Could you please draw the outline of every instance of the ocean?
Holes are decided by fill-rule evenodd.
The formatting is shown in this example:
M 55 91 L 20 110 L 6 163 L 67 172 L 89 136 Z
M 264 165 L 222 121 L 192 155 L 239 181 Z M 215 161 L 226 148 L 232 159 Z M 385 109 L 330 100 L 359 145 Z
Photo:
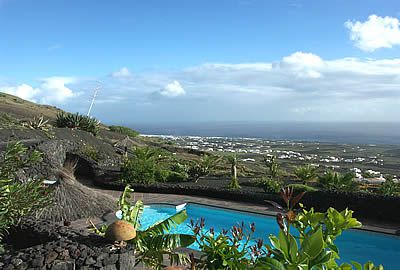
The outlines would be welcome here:
M 134 123 L 127 125 L 143 134 L 156 135 L 195 136 L 211 136 L 234 137 L 263 138 L 263 139 L 280 140 L 311 141 L 332 143 L 365 144 L 385 144 L 400 145 L 400 123 L 369 123 L 361 122 L 356 123 L 344 122 L 342 123 L 336 122 L 240 122 L 198 122 L 194 123 Z

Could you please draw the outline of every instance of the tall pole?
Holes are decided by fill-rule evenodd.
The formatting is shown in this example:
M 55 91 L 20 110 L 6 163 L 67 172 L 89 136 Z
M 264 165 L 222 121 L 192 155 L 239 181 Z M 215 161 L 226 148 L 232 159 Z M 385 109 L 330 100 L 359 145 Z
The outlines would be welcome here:
M 90 116 L 91 110 L 93 106 L 94 102 L 98 92 L 99 91 L 101 87 L 100 82 L 98 82 L 98 84 L 95 89 L 94 94 L 91 101 L 87 114 L 87 116 Z

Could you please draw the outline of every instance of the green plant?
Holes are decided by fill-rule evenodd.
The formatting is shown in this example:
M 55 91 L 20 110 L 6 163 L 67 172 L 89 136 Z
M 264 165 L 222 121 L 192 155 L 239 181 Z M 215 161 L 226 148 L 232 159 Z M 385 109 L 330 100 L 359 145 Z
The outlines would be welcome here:
M 266 246 L 268 252 L 268 256 L 261 258 L 258 263 L 268 268 L 267 269 L 351 269 L 348 264 L 338 265 L 336 261 L 339 257 L 339 251 L 334 241 L 339 237 L 344 230 L 360 227 L 361 223 L 352 216 L 353 212 L 347 209 L 340 212 L 330 207 L 325 213 L 315 212 L 312 207 L 308 212 L 300 203 L 301 211 L 297 215 L 294 209 L 301 199 L 304 193 L 294 196 L 293 188 L 287 188 L 282 191 L 281 195 L 287 207 L 281 208 L 284 212 L 277 215 L 277 221 L 280 228 L 279 236 L 272 235 L 269 237 L 271 244 Z M 293 228 L 298 232 L 292 233 Z
M 263 159 L 265 165 L 267 166 L 268 170 L 267 175 L 272 176 L 270 177 L 274 178 L 278 177 L 279 173 L 279 165 L 276 161 L 276 157 L 274 156 L 264 156 Z
M 35 116 L 34 118 L 26 123 L 25 122 L 25 126 L 31 129 L 35 129 L 45 131 L 49 131 L 50 125 L 49 127 L 48 120 L 44 120 L 44 118 L 43 116 L 37 117 Z
M 132 157 L 125 160 L 122 166 L 121 170 L 121 174 L 122 180 L 126 183 L 138 183 L 147 184 L 155 182 L 157 179 L 157 174 L 160 181 L 166 181 L 160 178 L 162 172 L 157 172 L 159 169 L 157 165 L 159 154 L 155 149 L 148 147 L 145 148 L 136 148 Z
M 400 193 L 400 184 L 394 182 L 392 177 L 388 176 L 386 176 L 386 181 L 379 186 L 378 191 L 379 193 L 383 195 L 390 196 L 396 195 Z
M 122 126 L 112 125 L 113 126 L 109 126 L 110 131 L 116 132 L 122 134 L 132 137 L 135 137 L 139 135 L 139 132 L 130 128 Z
M 353 191 L 357 190 L 358 186 L 358 185 L 354 180 L 354 174 L 352 173 L 341 174 L 337 172 L 331 171 L 333 170 L 327 170 L 323 175 L 318 177 L 318 180 L 322 186 L 326 189 L 330 190 L 343 191 Z
M 93 135 L 97 135 L 99 131 L 100 127 L 100 122 L 94 118 L 76 113 L 74 114 L 70 113 L 60 112 L 57 114 L 56 125 L 57 127 L 62 128 L 75 128 L 83 130 L 92 133 Z
M 288 187 L 292 188 L 297 192 L 313 192 L 318 191 L 318 189 L 314 187 L 302 184 L 289 184 Z
M 99 151 L 94 146 L 85 144 L 81 149 L 82 154 L 91 159 L 95 161 L 99 161 L 101 159 L 101 155 Z
M 212 229 L 205 231 L 205 223 L 203 219 L 196 223 L 191 222 L 191 227 L 195 235 L 198 243 L 203 253 L 199 266 L 205 269 L 249 269 L 272 270 L 358 270 L 383 270 L 383 266 L 376 266 L 370 262 L 363 265 L 356 262 L 349 264 L 345 263 L 340 265 L 336 262 L 339 258 L 339 251 L 335 243 L 336 239 L 346 230 L 358 227 L 362 224 L 353 217 L 353 212 L 347 209 L 340 212 L 330 207 L 326 212 L 315 212 L 313 208 L 306 210 L 299 202 L 305 193 L 295 195 L 293 188 L 286 188 L 281 190 L 281 197 L 285 203 L 283 207 L 274 202 L 270 202 L 283 212 L 277 214 L 276 219 L 280 230 L 278 235 L 269 235 L 269 244 L 264 245 L 259 239 L 254 246 L 247 247 L 255 230 L 254 225 L 251 225 L 250 232 L 245 232 L 243 225 L 233 227 L 229 235 L 226 230 L 217 236 Z M 244 248 L 238 242 L 244 239 Z M 299 204 L 300 210 L 295 208 Z
M 139 200 L 132 206 L 130 202 L 132 190 L 129 186 L 126 186 L 124 192 L 122 193 L 118 202 L 118 206 L 121 211 L 122 220 L 126 221 L 133 225 L 136 230 L 136 237 L 128 242 L 136 247 L 136 253 L 137 263 L 141 262 L 153 269 L 161 269 L 166 266 L 164 264 L 164 255 L 167 256 L 171 264 L 185 263 L 189 261 L 186 255 L 175 250 L 180 247 L 186 247 L 194 243 L 195 239 L 192 235 L 184 234 L 169 234 L 170 230 L 182 223 L 187 219 L 187 215 L 186 210 L 181 211 L 164 220 L 158 222 L 144 230 L 141 227 L 140 221 L 144 208 L 143 202 Z M 107 226 L 102 226 L 100 229 L 93 225 L 93 230 L 100 235 L 104 236 Z
M 266 177 L 264 177 L 257 182 L 257 183 L 259 187 L 263 188 L 263 190 L 267 193 L 279 193 L 282 187 L 282 183 L 281 181 Z
M 304 165 L 306 166 L 302 166 L 296 167 L 294 172 L 295 176 L 305 184 L 308 182 L 313 181 L 317 176 L 316 172 L 318 168 L 311 165 Z
M 248 256 L 249 243 L 255 231 L 255 224 L 251 224 L 249 229 L 246 229 L 243 223 L 237 226 L 233 226 L 229 233 L 226 229 L 219 233 L 215 233 L 213 228 L 206 230 L 204 219 L 199 220 L 201 221 L 194 222 L 192 219 L 190 227 L 196 237 L 196 241 L 203 254 L 201 257 L 201 262 L 198 266 L 202 269 L 243 269 L 241 270 L 249 269 L 250 265 L 257 259 L 254 255 L 252 258 Z M 262 241 L 254 247 L 254 254 L 261 254 Z M 243 241 L 244 239 L 244 243 L 240 243 Z
M 42 181 L 37 179 L 32 179 L 24 183 L 21 182 L 16 179 L 16 174 L 18 170 L 25 168 L 30 165 L 37 163 L 41 158 L 41 153 L 34 151 L 28 154 L 28 149 L 20 142 L 9 144 L 1 159 L 0 168 L 0 240 L 11 226 L 17 225 L 24 216 L 31 214 L 49 204 L 50 202 L 50 198 L 48 194 L 48 189 L 42 185 Z
M 200 159 L 189 166 L 188 170 L 188 174 L 191 179 L 195 182 L 196 182 L 202 177 L 209 175 L 213 169 L 217 166 L 220 161 L 220 157 L 212 155 L 204 154 Z
M 239 189 L 241 188 L 237 178 L 237 157 L 235 153 L 234 155 L 230 155 L 226 156 L 226 159 L 231 167 L 230 171 L 231 173 L 231 181 L 229 185 L 228 186 L 229 189 Z

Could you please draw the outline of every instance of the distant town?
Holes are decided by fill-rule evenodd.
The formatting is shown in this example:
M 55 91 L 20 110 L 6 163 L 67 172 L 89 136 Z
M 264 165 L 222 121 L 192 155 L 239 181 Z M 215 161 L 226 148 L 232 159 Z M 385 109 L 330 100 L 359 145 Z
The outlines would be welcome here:
M 388 176 L 393 177 L 393 180 L 399 182 L 396 166 L 400 163 L 400 148 L 386 145 L 375 145 L 331 144 L 315 142 L 303 142 L 284 140 L 269 140 L 258 138 L 240 138 L 218 137 L 182 136 L 159 135 L 142 135 L 149 137 L 155 137 L 183 148 L 198 150 L 213 153 L 237 153 L 244 165 L 250 165 L 261 162 L 264 156 L 270 156 L 274 155 L 280 162 L 286 166 L 304 164 L 310 164 L 316 167 L 321 167 L 344 171 L 352 171 L 357 181 L 368 183 L 383 183 Z

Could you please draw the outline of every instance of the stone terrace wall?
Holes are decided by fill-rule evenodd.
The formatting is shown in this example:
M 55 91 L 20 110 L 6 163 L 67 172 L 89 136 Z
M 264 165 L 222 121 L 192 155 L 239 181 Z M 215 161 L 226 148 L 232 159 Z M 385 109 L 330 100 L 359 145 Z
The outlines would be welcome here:
M 8 270 L 41 269 L 56 270 L 91 269 L 114 270 L 133 270 L 135 263 L 134 250 L 132 246 L 128 246 L 121 249 L 111 249 L 112 244 L 103 238 L 96 235 L 81 231 L 75 231 L 68 227 L 51 224 L 45 221 L 26 220 L 17 228 L 14 229 L 6 239 L 6 243 L 10 244 L 14 250 L 13 252 L 0 256 L 0 269 Z

